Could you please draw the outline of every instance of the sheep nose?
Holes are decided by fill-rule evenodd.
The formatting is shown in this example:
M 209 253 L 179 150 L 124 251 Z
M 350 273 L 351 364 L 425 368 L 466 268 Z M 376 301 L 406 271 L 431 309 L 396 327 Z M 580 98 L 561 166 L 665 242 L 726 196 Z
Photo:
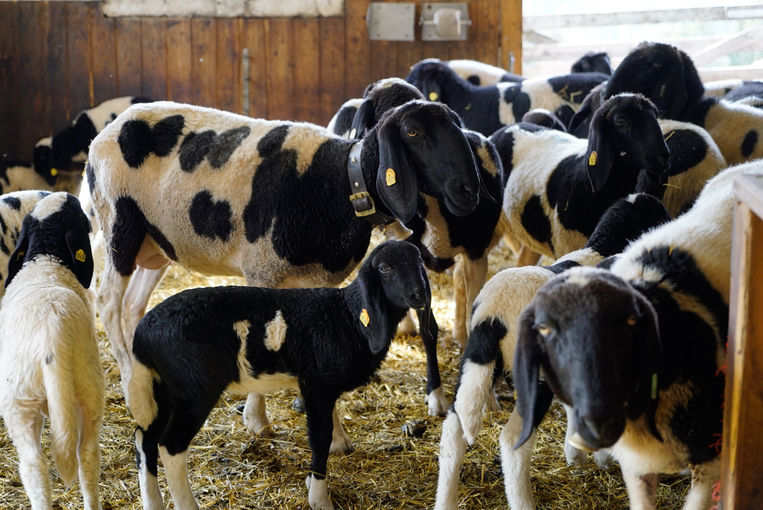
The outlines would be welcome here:
M 581 421 L 589 437 L 595 443 L 591 445 L 601 448 L 610 446 L 618 440 L 624 428 L 624 419 L 618 416 L 598 416 L 586 415 L 581 417 Z
M 412 291 L 410 297 L 412 304 L 416 305 L 416 308 L 423 307 L 426 303 L 426 292 L 422 289 L 417 289 Z

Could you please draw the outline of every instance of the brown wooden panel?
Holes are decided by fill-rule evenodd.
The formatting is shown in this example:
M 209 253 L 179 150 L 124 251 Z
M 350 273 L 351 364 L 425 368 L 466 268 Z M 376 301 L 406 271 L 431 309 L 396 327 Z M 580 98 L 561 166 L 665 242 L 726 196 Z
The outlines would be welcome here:
M 399 76 L 397 60 L 397 44 L 389 41 L 370 41 L 370 47 L 369 60 L 372 64 L 369 71 L 369 83 L 379 79 L 394 76 Z
M 249 57 L 248 87 L 249 93 L 249 115 L 256 118 L 266 118 L 268 114 L 267 75 L 268 55 L 265 37 L 265 19 L 248 19 L 244 31 L 244 41 L 243 46 L 248 49 Z
M 500 67 L 506 68 L 511 72 L 518 74 L 522 74 L 522 0 L 501 0 L 501 57 L 502 61 Z M 510 69 L 509 60 L 510 53 L 514 55 L 514 68 Z
M 45 88 L 46 78 L 43 64 L 45 52 L 45 26 L 48 22 L 47 6 L 43 2 L 22 3 L 19 13 L 19 23 L 23 20 L 32 22 L 28 25 L 20 24 L 22 28 L 19 39 L 19 56 L 17 73 L 20 79 L 18 86 L 24 86 L 28 83 L 38 84 L 22 96 L 19 106 L 21 108 L 14 128 L 25 142 L 23 147 L 19 147 L 19 152 L 24 160 L 30 160 L 34 142 L 30 143 L 29 140 L 35 140 L 45 135 L 44 129 L 39 125 L 39 118 L 30 112 L 40 112 L 43 117 L 47 115 L 47 108 L 48 104 L 45 99 Z
M 321 98 L 320 102 L 321 112 L 320 124 L 325 125 L 347 98 L 344 89 L 345 64 L 344 60 L 345 50 L 344 20 L 340 18 L 320 18 L 321 43 L 320 52 L 320 80 Z
M 141 95 L 141 76 L 142 72 L 141 45 L 141 24 L 139 18 L 116 18 L 116 42 L 117 96 Z
M 94 4 L 91 14 L 92 63 L 91 63 L 93 82 L 94 103 L 98 104 L 106 100 L 117 97 L 117 79 L 115 53 L 116 49 L 116 42 L 115 23 L 113 19 L 104 16 L 100 4 Z
M 215 19 L 217 40 L 216 44 L 216 107 L 222 109 L 239 113 L 242 111 L 241 102 L 241 45 L 242 19 Z
M 0 90 L 5 91 L 6 97 L 0 101 L 0 118 L 5 119 L 0 124 L 0 157 L 11 158 L 30 158 L 25 148 L 13 143 L 15 127 L 18 117 L 17 97 L 10 97 L 11 91 L 16 90 L 18 80 L 16 62 L 18 52 L 16 51 L 17 35 L 17 29 L 19 16 L 16 11 L 20 8 L 17 3 L 10 4 L 6 2 L 0 8 Z
M 268 47 L 267 89 L 268 99 L 268 117 L 272 119 L 289 120 L 294 119 L 293 99 L 294 95 L 294 53 L 292 32 L 293 20 L 285 18 L 273 18 L 265 21 L 266 40 Z
M 361 96 L 366 86 L 370 81 L 370 47 L 366 22 L 367 2 L 359 1 L 355 2 L 345 2 L 346 15 L 345 20 L 345 35 L 346 39 L 345 50 L 345 93 L 348 98 Z
M 90 76 L 90 57 L 91 47 L 89 25 L 89 17 L 87 13 L 87 7 L 76 2 L 67 3 L 68 17 L 67 42 L 69 95 L 71 108 L 70 112 L 72 119 L 81 111 L 92 106 L 92 98 Z
M 214 19 L 195 18 L 191 20 L 192 74 L 192 102 L 198 105 L 214 107 L 216 99 L 215 94 L 216 80 L 215 76 L 216 68 L 215 60 L 216 56 L 216 35 L 214 31 Z
M 70 106 L 67 81 L 68 67 L 66 36 L 68 28 L 68 11 L 64 2 L 49 2 L 48 7 L 49 30 L 46 35 L 46 61 L 44 65 L 46 76 L 50 87 L 51 101 L 48 113 L 48 123 L 41 132 L 41 136 L 49 136 L 67 126 L 70 120 Z M 35 145 L 36 140 L 30 142 Z
M 493 65 L 499 65 L 500 25 L 500 6 L 497 0 L 486 0 L 475 2 L 470 5 L 470 15 L 473 24 L 468 29 L 470 44 L 464 58 L 469 58 Z
M 180 102 L 189 103 L 193 102 L 192 85 L 191 19 L 168 19 L 166 24 L 167 36 L 167 80 L 166 99 Z M 155 99 L 165 99 L 164 95 Z
M 142 45 L 141 60 L 141 95 L 153 98 L 162 98 L 167 96 L 167 80 L 166 22 L 165 18 L 148 18 L 141 18 L 141 41 Z
M 300 18 L 294 20 L 294 43 L 295 53 L 294 60 L 295 64 L 294 81 L 294 118 L 298 120 L 316 123 L 320 123 L 322 119 L 320 104 L 321 76 L 321 63 L 319 48 L 335 43 L 334 38 L 327 40 L 322 38 L 318 18 Z

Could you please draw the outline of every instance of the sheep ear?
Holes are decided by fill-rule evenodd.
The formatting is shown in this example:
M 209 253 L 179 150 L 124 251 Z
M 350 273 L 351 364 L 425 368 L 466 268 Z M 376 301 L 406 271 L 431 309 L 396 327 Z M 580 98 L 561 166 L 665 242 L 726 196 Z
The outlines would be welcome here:
M 419 319 L 420 333 L 425 344 L 426 344 L 428 340 L 436 344 L 438 333 L 438 325 L 432 311 L 431 304 L 431 290 L 428 277 L 423 266 L 422 265 L 421 271 L 425 284 L 427 303 L 423 310 L 417 310 L 417 315 Z
M 362 304 L 357 319 L 360 323 L 361 329 L 368 342 L 369 348 L 372 354 L 376 355 L 387 349 L 394 335 L 394 331 L 390 331 L 386 320 L 382 320 L 385 315 L 381 307 L 383 290 L 377 276 L 372 274 L 373 269 L 367 268 L 368 272 L 356 279 L 359 283 Z
M 421 89 L 424 96 L 427 100 L 432 101 L 437 101 L 442 102 L 442 90 L 439 83 L 435 78 L 431 77 L 425 77 L 422 81 L 422 85 Z
M 590 117 L 593 112 L 592 103 L 593 105 L 593 95 L 599 92 L 597 91 L 593 91 L 586 96 L 577 112 L 572 116 L 566 129 L 568 133 L 574 134 L 577 136 L 587 136 L 588 132 L 588 125 L 590 121 Z M 575 131 L 578 129 L 582 129 L 579 133 Z
M 373 127 L 376 123 L 375 108 L 372 101 L 366 99 L 361 103 L 354 116 L 351 126 L 351 138 L 361 139 L 366 135 L 367 131 Z
M 531 327 L 534 320 L 534 310 L 531 305 L 520 315 L 517 344 L 513 368 L 514 384 L 516 392 L 516 409 L 522 418 L 522 428 L 520 436 L 513 448 L 518 448 L 526 442 L 542 419 L 549 407 L 552 399 L 552 394 L 546 383 L 539 380 L 540 359 L 542 354 L 535 338 L 535 334 Z
M 661 115 L 671 119 L 677 119 L 686 106 L 688 99 L 688 92 L 684 77 L 684 66 L 682 60 L 677 60 L 655 85 L 654 89 L 651 92 L 650 97 L 660 111 Z
M 379 148 L 379 167 L 377 171 L 376 188 L 385 206 L 399 219 L 404 223 L 412 219 L 417 210 L 418 202 L 418 188 L 415 174 L 409 161 L 404 143 L 400 136 L 395 115 L 385 118 L 377 133 Z
M 615 156 L 613 148 L 613 137 L 603 112 L 599 111 L 594 117 L 591 123 L 588 139 L 589 141 L 586 156 L 586 166 L 588 178 L 594 192 L 600 191 L 607 181 L 609 175 L 614 163 Z
M 634 290 L 636 297 L 636 309 L 642 319 L 638 337 L 644 339 L 644 347 L 641 351 L 641 359 L 639 364 L 641 369 L 638 401 L 646 403 L 646 417 L 648 426 L 653 436 L 662 442 L 662 438 L 656 427 L 655 417 L 659 394 L 659 386 L 658 373 L 662 358 L 662 349 L 657 317 L 656 313 L 651 304 L 638 290 Z
M 69 252 L 70 259 L 66 265 L 70 268 L 84 288 L 89 288 L 92 278 L 94 267 L 89 238 L 86 232 L 78 229 L 72 229 L 65 232 L 65 238 Z
M 23 223 L 22 230 L 17 241 L 16 246 L 10 257 L 8 264 L 8 275 L 5 282 L 6 289 L 15 276 L 22 267 L 25 260 L 27 251 L 28 251 L 29 241 L 27 222 L 26 219 Z

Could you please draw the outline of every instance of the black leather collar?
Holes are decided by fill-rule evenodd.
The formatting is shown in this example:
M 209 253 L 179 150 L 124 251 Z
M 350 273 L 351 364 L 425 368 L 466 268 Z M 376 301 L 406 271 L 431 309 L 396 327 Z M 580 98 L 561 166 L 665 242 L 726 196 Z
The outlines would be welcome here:
M 349 197 L 356 215 L 364 218 L 373 225 L 381 225 L 388 222 L 390 218 L 376 210 L 374 201 L 367 189 L 362 170 L 361 157 L 361 153 L 363 145 L 362 139 L 354 145 L 351 150 L 349 155 L 347 167 L 351 190 L 352 192 Z

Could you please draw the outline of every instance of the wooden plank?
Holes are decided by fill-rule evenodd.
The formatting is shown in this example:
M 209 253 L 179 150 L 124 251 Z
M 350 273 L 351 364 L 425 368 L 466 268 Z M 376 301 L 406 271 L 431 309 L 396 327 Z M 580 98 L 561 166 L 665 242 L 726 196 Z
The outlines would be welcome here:
M 116 31 L 114 19 L 106 17 L 102 12 L 101 3 L 94 4 L 90 13 L 91 39 L 91 65 L 93 80 L 94 103 L 98 104 L 108 99 L 117 97 L 116 48 Z
M 18 3 L 0 2 L 0 90 L 11 92 L 18 89 L 17 85 L 18 79 L 15 62 L 18 57 L 17 47 L 18 23 Z M 18 105 L 14 98 L 8 97 L 0 102 L 0 117 L 5 121 L 0 123 L 0 157 L 21 158 L 30 159 L 26 148 L 19 143 L 18 134 L 15 129 L 18 116 Z
M 248 87 L 249 91 L 249 115 L 256 118 L 266 118 L 268 113 L 267 76 L 268 54 L 265 36 L 265 26 L 266 20 L 258 18 L 250 18 L 245 20 L 243 46 L 248 49 L 249 57 Z
M 322 85 L 321 76 L 321 48 L 336 43 L 335 37 L 344 36 L 340 33 L 328 40 L 321 37 L 319 18 L 298 18 L 294 20 L 295 71 L 294 76 L 294 117 L 299 120 L 316 123 L 322 123 L 321 108 L 320 102 Z
M 216 107 L 225 110 L 239 113 L 242 111 L 241 98 L 241 42 L 242 20 L 230 18 L 216 18 L 215 27 L 217 40 L 216 47 Z
M 18 67 L 14 71 L 20 78 L 18 85 L 24 87 L 24 94 L 18 96 L 20 111 L 13 129 L 17 131 L 21 146 L 17 150 L 24 160 L 31 160 L 33 146 L 36 140 L 45 135 L 44 129 L 40 128 L 38 116 L 30 112 L 39 112 L 44 117 L 47 109 L 46 105 L 44 84 L 47 80 L 44 72 L 43 59 L 45 51 L 45 33 L 47 22 L 47 6 L 41 2 L 22 3 L 18 13 L 18 22 L 22 28 L 18 36 L 18 47 L 19 59 L 17 63 Z
M 214 21 L 209 18 L 195 18 L 191 20 L 192 74 L 192 102 L 198 105 L 214 107 L 216 102 L 215 92 L 216 80 L 215 76 L 216 68 L 216 36 L 214 32 Z
M 470 17 L 472 24 L 468 29 L 470 44 L 468 50 L 469 58 L 493 65 L 500 66 L 500 58 L 498 49 L 500 45 L 500 4 L 498 0 L 483 0 L 473 4 L 470 8 Z
M 294 94 L 294 53 L 292 33 L 293 21 L 287 18 L 273 18 L 265 21 L 265 30 L 268 49 L 267 84 L 268 106 L 268 119 L 289 120 L 294 118 L 293 100 Z
M 370 46 L 366 21 L 366 15 L 369 1 L 365 0 L 359 0 L 345 3 L 345 39 L 345 93 L 348 98 L 361 96 L 366 86 L 370 81 Z
M 345 64 L 344 60 L 345 50 L 344 20 L 340 18 L 320 18 L 320 25 L 321 42 L 320 51 L 320 116 L 318 120 L 319 124 L 326 125 L 337 110 L 347 98 L 344 89 Z
M 179 18 L 177 19 L 168 19 L 166 24 L 167 36 L 167 80 L 166 99 L 187 103 L 193 103 L 192 84 L 192 62 L 191 39 L 191 21 L 187 18 Z M 164 99 L 163 95 L 156 99 Z
M 763 33 L 763 24 L 758 24 L 739 32 L 729 37 L 724 38 L 694 53 L 691 57 L 696 66 L 700 66 L 706 64 L 719 57 L 749 49 L 752 50 L 758 49 Z
M 386 77 L 399 76 L 399 68 L 397 62 L 397 43 L 383 40 L 370 41 L 370 48 L 369 61 L 373 63 L 369 70 L 369 83 Z
M 68 63 L 68 58 L 66 40 L 66 33 L 68 29 L 68 13 L 65 2 L 50 2 L 48 6 L 49 30 L 46 35 L 47 59 L 45 63 L 45 71 L 50 87 L 52 98 L 47 120 L 40 136 L 49 136 L 68 125 L 70 118 L 70 106 L 67 81 Z
M 522 63 L 523 59 L 522 48 L 523 19 L 522 12 L 522 0 L 501 0 L 501 62 L 498 66 L 504 68 L 513 73 L 518 74 L 522 74 Z
M 745 202 L 738 202 L 735 210 L 732 252 L 732 283 L 730 299 L 730 317 L 723 436 L 721 484 L 721 505 L 726 510 L 738 510 L 758 507 L 763 491 L 763 459 L 758 452 L 763 441 L 763 382 L 758 375 L 763 362 L 763 322 L 759 313 L 763 306 L 763 267 L 759 262 L 763 247 L 763 218 L 755 214 Z M 755 202 L 763 201 L 763 188 L 758 181 Z M 735 190 L 739 189 L 737 180 Z
M 140 19 L 120 17 L 115 19 L 116 29 L 116 44 L 117 96 L 134 95 L 141 95 L 141 80 L 142 70 L 141 47 L 141 26 Z
M 141 37 L 142 41 L 141 62 L 141 95 L 153 98 L 162 98 L 167 96 L 167 79 L 166 22 L 165 18 L 153 17 L 141 17 Z
M 93 98 L 90 71 L 90 48 L 89 17 L 82 3 L 76 2 L 67 2 L 68 18 L 67 40 L 69 97 L 70 99 L 72 120 L 81 111 L 93 106 Z

